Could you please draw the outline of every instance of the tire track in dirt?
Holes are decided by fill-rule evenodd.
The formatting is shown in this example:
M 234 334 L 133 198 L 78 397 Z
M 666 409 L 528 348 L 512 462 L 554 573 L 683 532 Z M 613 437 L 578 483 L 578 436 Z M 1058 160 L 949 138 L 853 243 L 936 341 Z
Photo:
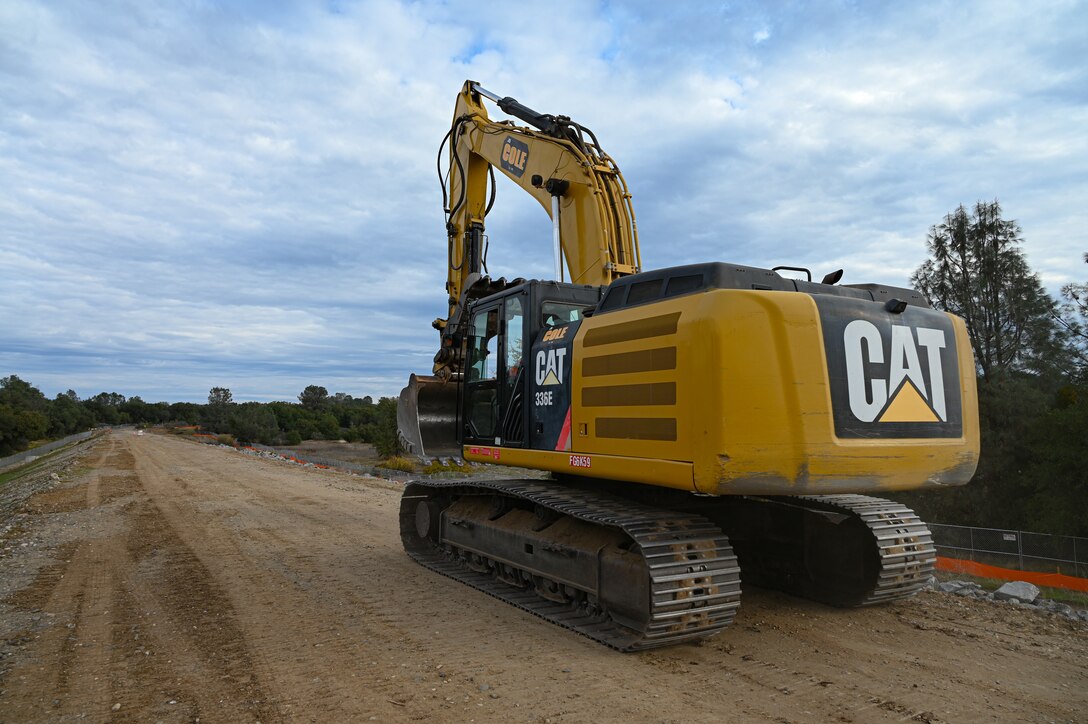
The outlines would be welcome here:
M 192 721 L 206 711 L 233 721 L 278 719 L 253 675 L 243 639 L 225 597 L 141 488 L 131 452 L 114 437 L 95 459 L 94 468 L 76 486 L 39 494 L 28 502 L 28 508 L 52 515 L 77 509 L 72 502 L 77 493 L 87 508 L 106 506 L 125 523 L 112 535 L 92 538 L 61 551 L 65 559 L 42 570 L 34 584 L 10 599 L 13 605 L 44 611 L 57 623 L 34 639 L 35 659 L 51 662 L 32 671 L 27 665 L 14 668 L 0 700 L 16 720 L 92 715 L 122 721 L 142 721 L 149 718 Z M 67 505 L 54 505 L 61 494 Z
M 434 636 L 432 632 L 421 635 L 419 621 L 402 606 L 391 605 L 389 588 L 380 583 L 399 567 L 407 576 L 418 576 L 423 572 L 402 555 L 390 555 L 388 538 L 391 525 L 370 515 L 322 505 L 311 498 L 289 501 L 279 488 L 272 490 L 249 489 L 244 501 L 231 501 L 244 510 L 226 518 L 204 502 L 171 501 L 168 515 L 184 519 L 191 504 L 200 509 L 208 523 L 189 530 L 219 569 L 248 572 L 234 579 L 236 597 L 248 601 L 247 626 L 250 644 L 259 654 L 277 689 L 294 692 L 284 711 L 305 711 L 342 717 L 411 716 L 415 692 L 405 693 L 403 685 L 410 675 L 388 662 L 391 656 L 402 662 Z M 141 468 L 145 479 L 166 488 L 178 469 L 150 450 Z M 230 479 L 230 463 L 219 473 L 187 467 L 183 475 L 192 482 L 215 484 L 210 478 Z M 285 472 L 277 465 L 269 469 L 275 478 Z M 237 460 L 252 474 L 252 460 Z M 283 666 L 284 662 L 305 662 L 305 666 Z M 414 715 L 424 718 L 429 711 L 424 708 Z M 370 680 L 365 688 L 359 685 L 362 678 Z M 343 692 L 355 690 L 356 694 L 346 698 Z

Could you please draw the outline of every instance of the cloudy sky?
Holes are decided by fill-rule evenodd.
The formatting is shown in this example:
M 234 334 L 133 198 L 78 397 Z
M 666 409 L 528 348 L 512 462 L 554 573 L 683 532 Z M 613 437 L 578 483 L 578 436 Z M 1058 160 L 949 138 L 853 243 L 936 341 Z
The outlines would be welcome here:
M 843 266 L 846 282 L 903 284 L 925 256 L 926 230 L 959 205 L 996 198 L 1024 230 L 1026 258 L 1054 294 L 1064 282 L 1088 280 L 1088 81 L 1088 4 L 1081 2 L 547 2 L 528 13 L 474 0 L 437 2 L 32 2 L 4 0 L 0 4 L 0 375 L 17 374 L 52 396 L 71 387 L 84 397 L 108 390 L 153 401 L 204 400 L 212 385 L 232 388 L 236 400 L 292 399 L 309 383 L 356 395 L 394 395 L 412 371 L 427 372 L 438 341 L 430 320 L 445 315 L 445 231 L 434 159 L 466 77 L 543 112 L 565 114 L 591 128 L 623 170 L 634 197 L 645 269 L 706 260 L 809 266 L 817 276 Z M 497 276 L 552 277 L 548 216 L 516 187 L 502 179 L 489 221 L 490 269 Z

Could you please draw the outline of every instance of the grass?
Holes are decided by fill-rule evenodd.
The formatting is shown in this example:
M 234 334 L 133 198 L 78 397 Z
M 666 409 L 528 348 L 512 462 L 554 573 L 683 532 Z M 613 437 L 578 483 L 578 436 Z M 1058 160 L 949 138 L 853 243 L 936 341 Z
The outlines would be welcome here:
M 412 460 L 403 456 L 394 456 L 381 461 L 377 466 L 383 468 L 405 472 L 416 472 L 416 465 Z
M 0 485 L 4 485 L 11 480 L 29 473 L 48 463 L 50 458 L 62 451 L 67 450 L 69 446 L 66 445 L 48 453 L 31 462 L 18 466 L 7 472 L 0 474 Z
M 14 479 L 30 472 L 31 472 L 45 463 L 45 459 L 39 459 L 25 465 L 19 466 L 7 472 L 0 474 L 0 486 L 1 486 Z
M 446 462 L 436 459 L 431 462 L 424 468 L 423 472 L 427 474 L 447 473 L 448 472 L 467 473 L 472 472 L 473 468 L 468 463 L 458 463 L 451 460 Z
M 68 450 L 83 441 L 74 441 L 68 444 L 44 454 L 35 460 L 25 464 L 17 466 L 9 471 L 0 474 L 0 485 L 4 485 L 11 480 L 26 474 L 32 472 L 46 463 L 55 455 Z M 76 468 L 81 472 L 86 472 L 85 468 Z M 95 439 L 93 436 L 87 439 Z
M 1084 609 L 1088 608 L 1088 594 L 1082 592 L 1059 588 L 1045 587 L 1039 587 L 1041 597 L 1067 604 L 1076 608 Z M 980 577 L 969 575 L 941 571 L 936 573 L 938 579 L 943 581 L 954 580 L 964 580 L 974 582 L 990 592 L 995 590 L 1009 581 L 999 579 Z

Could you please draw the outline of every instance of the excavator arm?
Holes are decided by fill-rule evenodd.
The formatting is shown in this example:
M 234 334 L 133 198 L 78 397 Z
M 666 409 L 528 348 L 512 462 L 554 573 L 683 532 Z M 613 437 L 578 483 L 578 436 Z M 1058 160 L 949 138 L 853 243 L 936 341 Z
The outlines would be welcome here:
M 606 285 L 621 277 L 641 270 L 636 227 L 627 185 L 614 161 L 602 150 L 591 131 L 563 116 L 542 115 L 508 97 L 502 98 L 467 80 L 458 96 L 449 141 L 449 177 L 445 185 L 447 207 L 449 316 L 434 322 L 443 339 L 436 359 L 433 372 L 442 379 L 458 373 L 461 367 L 460 327 L 466 307 L 474 300 L 501 289 L 503 282 L 491 282 L 484 267 L 485 217 L 489 209 L 488 182 L 496 168 L 539 202 L 552 219 L 557 279 L 562 282 L 564 261 L 572 283 Z M 482 100 L 486 98 L 496 103 L 501 110 L 533 127 L 519 126 L 511 121 L 491 121 Z
M 401 393 L 398 408 L 398 428 L 403 446 L 412 453 L 432 455 L 461 454 L 456 432 L 457 394 L 465 358 L 464 341 L 468 307 L 475 301 L 508 287 L 505 279 L 492 280 L 487 274 L 485 220 L 495 195 L 495 168 L 537 200 L 552 220 L 556 280 L 564 281 L 564 262 L 571 283 L 606 286 L 619 277 L 639 272 L 641 265 L 635 220 L 627 185 L 614 160 L 602 150 L 593 132 L 567 117 L 539 113 L 508 97 L 500 97 L 467 80 L 458 95 L 451 127 L 444 143 L 449 142 L 448 173 L 442 179 L 448 241 L 448 316 L 432 322 L 440 334 L 440 347 L 434 358 L 432 376 L 413 376 Z M 527 125 L 490 119 L 483 99 L 496 103 L 499 109 Z

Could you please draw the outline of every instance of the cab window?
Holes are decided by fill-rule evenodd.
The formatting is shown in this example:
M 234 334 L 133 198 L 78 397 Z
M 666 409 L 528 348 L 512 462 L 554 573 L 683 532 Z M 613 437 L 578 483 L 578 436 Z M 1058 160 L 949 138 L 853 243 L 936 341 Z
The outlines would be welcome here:
M 493 380 L 497 378 L 497 366 L 498 362 L 497 347 L 497 310 L 493 309 L 475 314 L 470 337 L 471 345 L 469 352 L 469 381 Z
M 582 318 L 582 310 L 585 305 L 579 305 L 567 303 L 553 302 L 543 302 L 541 306 L 541 314 L 542 324 L 545 328 L 549 328 L 571 323 Z

